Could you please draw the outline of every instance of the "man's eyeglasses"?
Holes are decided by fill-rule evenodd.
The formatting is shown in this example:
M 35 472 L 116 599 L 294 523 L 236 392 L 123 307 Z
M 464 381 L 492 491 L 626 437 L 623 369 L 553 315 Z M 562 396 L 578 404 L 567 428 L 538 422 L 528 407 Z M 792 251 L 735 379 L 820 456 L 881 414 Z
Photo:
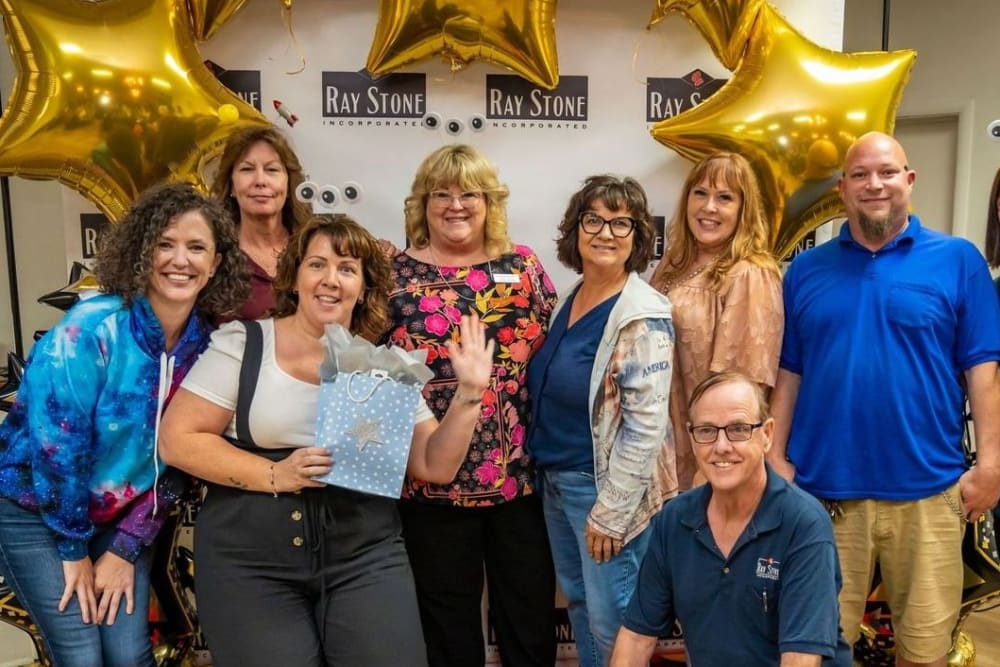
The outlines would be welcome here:
M 724 430 L 727 438 L 730 442 L 737 442 L 750 440 L 753 434 L 754 429 L 761 427 L 763 422 L 753 424 L 741 423 L 734 423 L 721 427 L 713 425 L 689 425 L 688 430 L 694 442 L 698 444 L 711 444 L 717 441 L 719 430 Z
M 468 191 L 455 195 L 448 191 L 438 190 L 429 193 L 429 201 L 434 205 L 441 208 L 445 208 L 451 206 L 456 199 L 463 208 L 469 208 L 478 204 L 483 198 L 483 193 L 479 191 Z
M 600 233 L 605 225 L 609 226 L 610 231 L 613 236 L 621 238 L 629 236 L 635 228 L 636 221 L 629 217 L 618 217 L 608 220 L 605 219 L 590 210 L 580 214 L 579 223 L 583 230 L 589 234 L 596 235 Z

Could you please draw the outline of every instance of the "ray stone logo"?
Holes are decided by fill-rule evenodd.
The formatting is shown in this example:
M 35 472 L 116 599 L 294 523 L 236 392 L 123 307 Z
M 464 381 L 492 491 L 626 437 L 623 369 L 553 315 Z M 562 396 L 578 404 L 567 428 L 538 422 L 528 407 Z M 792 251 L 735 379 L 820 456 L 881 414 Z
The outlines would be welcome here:
M 726 79 L 715 79 L 700 69 L 696 69 L 681 78 L 647 78 L 646 121 L 651 123 L 674 117 L 680 113 L 698 105 L 726 83 Z
M 254 107 L 258 112 L 262 112 L 261 103 L 261 74 L 259 70 L 227 70 L 210 60 L 204 63 L 222 84 L 238 96 L 246 103 Z
M 424 73 L 391 74 L 374 80 L 364 72 L 323 71 L 322 76 L 322 110 L 323 124 L 327 126 L 350 127 L 422 127 L 421 120 L 426 112 L 426 78 Z
M 560 76 L 558 85 L 553 91 L 541 88 L 516 75 L 491 74 L 486 76 L 486 118 L 492 122 L 492 127 L 504 129 L 587 129 L 589 102 L 589 84 L 587 76 Z
M 80 213 L 81 249 L 81 257 L 85 260 L 90 260 L 95 259 L 98 249 L 100 235 L 111 225 L 105 215 L 98 213 Z

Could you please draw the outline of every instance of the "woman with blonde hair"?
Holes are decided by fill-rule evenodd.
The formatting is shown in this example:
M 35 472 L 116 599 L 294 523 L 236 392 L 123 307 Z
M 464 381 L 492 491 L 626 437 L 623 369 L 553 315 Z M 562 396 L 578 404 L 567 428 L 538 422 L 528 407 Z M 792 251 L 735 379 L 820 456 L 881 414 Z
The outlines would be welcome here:
M 666 235 L 666 250 L 650 282 L 671 300 L 676 339 L 673 378 L 671 385 L 671 417 L 675 434 L 678 481 L 681 491 L 695 483 L 696 463 L 686 426 L 688 422 L 687 407 L 692 390 L 713 372 L 739 371 L 766 387 L 773 387 L 776 377 L 784 320 L 780 269 L 769 249 L 769 230 L 757 180 L 748 161 L 737 153 L 719 152 L 706 157 L 688 173 L 677 208 Z
M 435 377 L 424 390 L 429 405 L 439 416 L 455 402 L 482 404 L 481 416 L 466 457 L 455 479 L 442 485 L 411 475 L 405 483 L 401 511 L 407 548 L 414 572 L 430 667 L 481 667 L 485 660 L 481 607 L 484 568 L 499 652 L 504 665 L 551 667 L 555 659 L 554 608 L 554 576 L 540 500 L 534 489 L 535 467 L 523 449 L 529 413 L 526 366 L 541 344 L 557 295 L 537 256 L 529 247 L 512 244 L 507 233 L 506 202 L 509 189 L 499 181 L 495 167 L 470 145 L 453 144 L 434 151 L 420 165 L 405 203 L 405 224 L 410 247 L 392 255 L 392 290 L 390 294 L 390 329 L 384 341 L 410 350 L 424 349 Z M 497 344 L 491 379 L 486 391 L 473 396 L 457 390 L 446 347 L 463 315 L 476 312 Z

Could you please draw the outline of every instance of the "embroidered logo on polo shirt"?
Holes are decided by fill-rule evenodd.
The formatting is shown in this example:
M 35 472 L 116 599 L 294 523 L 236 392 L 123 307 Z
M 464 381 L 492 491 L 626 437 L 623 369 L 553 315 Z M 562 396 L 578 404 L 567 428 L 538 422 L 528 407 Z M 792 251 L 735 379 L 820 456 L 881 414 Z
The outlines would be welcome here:
M 780 562 L 770 556 L 763 558 L 758 558 L 756 570 L 756 575 L 758 578 L 774 580 L 775 581 L 779 580 L 780 574 Z

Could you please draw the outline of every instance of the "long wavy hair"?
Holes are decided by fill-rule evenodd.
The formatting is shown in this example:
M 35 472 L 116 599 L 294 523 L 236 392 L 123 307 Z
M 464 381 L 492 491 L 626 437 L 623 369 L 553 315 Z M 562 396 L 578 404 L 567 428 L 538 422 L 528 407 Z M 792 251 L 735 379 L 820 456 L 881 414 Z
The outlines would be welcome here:
M 994 268 L 1000 267 L 1000 214 L 998 214 L 998 201 L 1000 201 L 1000 168 L 995 175 L 990 193 L 988 208 L 985 248 L 986 258 L 990 266 Z
M 272 315 L 277 318 L 294 314 L 298 307 L 296 284 L 299 270 L 311 240 L 318 235 L 327 235 L 333 248 L 338 254 L 359 259 L 362 267 L 363 291 L 353 310 L 349 331 L 373 342 L 377 341 L 387 329 L 389 320 L 388 295 L 392 286 L 391 265 L 379 241 L 357 222 L 343 214 L 319 214 L 311 217 L 293 234 L 279 260 L 274 285 L 276 305 Z
M 228 211 L 216 201 L 204 195 L 189 184 L 177 183 L 150 188 L 138 198 L 117 224 L 113 225 L 103 234 L 95 265 L 95 273 L 103 291 L 121 296 L 126 304 L 130 304 L 136 295 L 147 293 L 152 272 L 153 252 L 163 233 L 182 214 L 195 211 L 201 213 L 211 230 L 216 251 L 221 257 L 220 265 L 199 294 L 195 306 L 208 316 L 215 317 L 233 314 L 241 307 L 249 294 L 249 276 L 244 258 L 239 250 L 235 226 Z
M 210 192 L 228 209 L 238 227 L 241 220 L 241 213 L 232 188 L 232 175 L 236 166 L 247 154 L 254 145 L 260 142 L 266 143 L 274 149 L 286 171 L 288 180 L 286 198 L 282 208 L 282 224 L 291 235 L 299 224 L 311 215 L 309 209 L 295 198 L 296 189 L 305 180 L 304 171 L 298 158 L 285 136 L 275 127 L 269 126 L 253 126 L 237 131 L 229 137 L 224 148 Z
M 571 197 L 559 227 L 559 236 L 556 240 L 558 258 L 562 264 L 578 273 L 582 273 L 582 260 L 578 246 L 580 217 L 596 200 L 612 211 L 624 208 L 636 223 L 631 235 L 633 239 L 632 250 L 624 266 L 627 272 L 641 272 L 646 270 L 653 257 L 654 234 L 645 191 L 638 182 L 631 178 L 605 174 L 587 177 L 582 188 Z
M 488 256 L 493 257 L 509 252 L 513 246 L 508 235 L 506 204 L 509 193 L 508 187 L 500 182 L 496 168 L 474 147 L 463 144 L 451 144 L 436 150 L 425 158 L 419 167 L 404 205 L 406 235 L 411 245 L 418 249 L 427 247 L 430 241 L 426 211 L 429 192 L 456 186 L 464 191 L 480 191 L 484 193 L 486 206 L 486 216 L 484 230 L 484 246 Z
M 697 258 L 697 243 L 688 225 L 687 214 L 688 199 L 692 189 L 706 178 L 712 187 L 725 187 L 741 195 L 742 202 L 733 236 L 727 248 L 708 271 L 708 278 L 712 287 L 718 287 L 730 269 L 738 262 L 745 260 L 780 274 L 778 264 L 769 247 L 769 228 L 757 179 L 748 161 L 738 153 L 718 152 L 706 157 L 692 168 L 684 183 L 674 216 L 666 231 L 665 252 L 652 277 L 651 284 L 660 288 L 671 281 L 683 278 L 690 270 Z

